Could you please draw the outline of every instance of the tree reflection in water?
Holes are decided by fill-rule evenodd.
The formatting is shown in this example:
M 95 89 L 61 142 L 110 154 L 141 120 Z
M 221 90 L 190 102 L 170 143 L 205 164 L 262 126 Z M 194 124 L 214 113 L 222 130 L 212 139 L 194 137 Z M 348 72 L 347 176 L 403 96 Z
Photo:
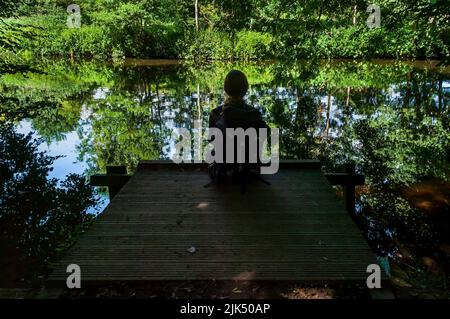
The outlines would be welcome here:
M 0 167 L 1 176 L 0 211 L 1 240 L 0 245 L 0 267 L 2 271 L 1 281 L 2 287 L 17 284 L 21 278 L 26 278 L 28 282 L 38 279 L 34 276 L 46 271 L 46 265 L 72 243 L 78 233 L 84 229 L 94 216 L 88 213 L 89 208 L 96 205 L 94 193 L 87 183 L 84 176 L 69 174 L 66 179 L 59 181 L 54 178 L 49 178 L 48 173 L 52 170 L 51 166 L 56 158 L 39 151 L 38 146 L 42 141 L 31 136 L 17 133 L 11 125 L 0 125 L 0 150 L 1 154 Z
M 193 65 L 186 63 L 153 66 L 139 65 L 139 59 L 126 64 L 108 65 L 89 62 L 70 64 L 61 61 L 41 65 L 42 73 L 7 74 L 0 77 L 1 121 L 8 122 L 30 119 L 34 132 L 52 145 L 73 130 L 78 133 L 77 149 L 78 159 L 90 165 L 86 174 L 105 171 L 107 165 L 126 165 L 132 172 L 140 159 L 169 158 L 174 146 L 170 136 L 174 127 L 193 129 L 193 120 L 201 119 L 206 128 L 208 112 L 222 102 L 222 87 L 225 74 L 232 68 L 242 69 L 247 75 L 250 83 L 248 101 L 260 109 L 270 126 L 281 128 L 281 157 L 285 159 L 316 158 L 322 160 L 324 171 L 338 171 L 345 163 L 352 162 L 366 175 L 366 185 L 358 189 L 356 220 L 364 231 L 371 245 L 379 254 L 398 258 L 408 251 L 441 259 L 445 268 L 448 264 L 450 212 L 449 194 L 450 118 L 448 103 L 450 95 L 448 70 L 436 68 L 434 64 L 421 65 L 404 62 L 378 63 L 356 61 L 247 64 L 219 64 Z M 53 182 L 44 178 L 48 168 L 36 168 L 39 178 L 32 181 L 41 194 L 49 194 L 46 200 L 33 197 L 27 210 L 19 188 L 13 195 L 17 206 L 7 208 L 23 217 L 30 213 L 31 230 L 41 229 L 36 223 L 61 215 L 60 223 L 79 224 L 91 218 L 85 214 L 74 216 L 93 203 L 91 194 L 81 178 L 69 178 L 64 191 Z M 28 162 L 45 167 L 51 166 L 51 161 L 28 145 L 27 152 L 10 156 L 28 156 Z M 36 232 L 28 237 L 26 245 L 38 245 L 42 251 L 50 251 L 49 241 Z M 2 140 L 25 140 L 10 128 L 2 131 Z M 60 241 L 75 230 L 69 226 L 68 230 L 47 230 Z M 19 166 L 8 165 L 9 172 L 20 170 Z M 17 234 L 24 234 L 25 224 L 20 229 Z M 61 194 L 72 197 L 62 200 Z M 7 226 L 10 233 L 13 226 Z

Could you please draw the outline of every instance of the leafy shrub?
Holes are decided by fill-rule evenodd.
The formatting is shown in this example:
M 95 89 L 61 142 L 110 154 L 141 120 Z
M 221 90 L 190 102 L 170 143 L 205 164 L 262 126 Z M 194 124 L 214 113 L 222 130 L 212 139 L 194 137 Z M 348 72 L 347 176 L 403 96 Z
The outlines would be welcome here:
M 81 56 L 100 56 L 110 55 L 112 51 L 112 47 L 108 33 L 104 28 L 97 26 L 89 25 L 91 26 L 82 26 L 81 28 L 65 29 L 64 28 L 58 40 L 59 53 L 72 53 Z
M 184 57 L 191 59 L 220 60 L 230 60 L 234 59 L 245 60 L 258 60 L 272 57 L 271 51 L 272 39 L 271 34 L 252 31 L 240 31 L 234 37 L 224 32 L 207 29 L 190 34 L 185 41 L 188 45 L 180 45 L 180 51 L 185 52 Z
M 389 58 L 422 57 L 421 58 L 433 57 L 437 55 L 448 55 L 448 49 L 443 40 L 436 35 L 432 36 L 433 31 L 416 30 L 411 26 L 407 25 L 397 28 L 378 28 L 370 29 L 363 25 L 357 25 L 357 26 L 333 28 L 319 36 L 315 49 L 317 54 L 322 57 L 334 58 L 338 57 L 345 58 L 370 58 L 374 57 Z
M 267 33 L 263 33 L 252 31 L 239 31 L 236 36 L 236 43 L 234 53 L 235 58 L 243 60 L 258 60 L 272 57 L 271 47 L 273 40 L 271 35 Z
M 383 54 L 382 49 L 384 47 L 379 44 L 383 42 L 383 29 L 368 29 L 366 26 L 360 25 L 343 28 L 332 28 L 327 32 L 320 35 L 317 41 L 317 55 L 324 57 L 356 58 L 378 56 Z
M 187 37 L 184 57 L 194 59 L 217 60 L 229 60 L 233 58 L 233 44 L 230 36 L 226 33 L 207 29 L 192 34 Z

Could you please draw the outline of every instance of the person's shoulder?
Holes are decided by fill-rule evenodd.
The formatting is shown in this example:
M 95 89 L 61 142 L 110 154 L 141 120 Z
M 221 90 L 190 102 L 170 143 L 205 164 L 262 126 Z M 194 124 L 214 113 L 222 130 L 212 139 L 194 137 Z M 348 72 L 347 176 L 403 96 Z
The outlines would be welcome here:
M 210 121 L 210 125 L 213 126 L 215 125 L 215 123 L 221 115 L 222 114 L 223 106 L 219 106 L 211 110 L 211 111 L 209 115 Z
M 217 107 L 212 110 L 211 113 L 218 114 L 220 114 L 222 112 L 223 106 L 221 105 Z
M 252 113 L 256 113 L 254 114 L 259 113 L 257 114 L 261 115 L 261 111 L 257 108 L 251 105 L 246 103 L 245 105 L 245 109 L 250 112 Z

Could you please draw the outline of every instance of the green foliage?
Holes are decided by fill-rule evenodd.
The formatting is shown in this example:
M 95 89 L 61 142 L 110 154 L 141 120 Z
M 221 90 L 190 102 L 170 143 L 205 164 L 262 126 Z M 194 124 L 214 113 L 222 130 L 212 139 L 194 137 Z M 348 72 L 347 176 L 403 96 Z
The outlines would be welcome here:
M 14 68 L 14 72 L 3 74 L 0 78 L 0 121 L 22 119 L 25 117 L 47 117 L 40 127 L 44 127 L 47 125 L 60 127 L 62 118 L 69 116 L 64 110 L 78 110 L 78 117 L 80 112 L 81 104 L 76 107 L 72 107 L 74 101 L 83 100 L 83 96 L 89 95 L 94 85 L 109 85 L 112 80 L 111 75 L 111 71 L 104 66 L 100 66 L 95 63 L 87 63 L 67 65 L 62 61 L 54 62 L 48 61 L 44 61 L 38 64 L 34 63 L 32 68 L 28 66 L 22 69 Z
M 179 27 L 170 19 L 163 20 L 155 17 L 154 13 L 146 10 L 145 1 L 136 3 L 120 3 L 113 9 L 90 13 L 93 23 L 101 25 L 107 32 L 106 36 L 109 38 L 114 48 L 123 52 L 127 56 L 160 57 L 172 57 L 176 56 L 175 45 L 179 35 Z
M 234 36 L 227 33 L 210 29 L 206 29 L 195 33 L 191 33 L 189 41 L 184 46 L 186 53 L 185 58 L 193 59 L 216 60 L 241 60 L 245 61 L 254 60 L 260 60 L 273 57 L 272 48 L 272 38 L 270 34 L 253 31 L 240 31 Z M 180 46 L 183 48 L 183 44 Z
M 377 2 L 381 8 L 381 29 L 369 29 L 365 24 L 368 14 L 365 10 L 368 4 L 364 1 L 316 1 L 301 3 L 283 0 L 242 1 L 230 0 L 211 1 L 199 0 L 198 32 L 194 15 L 194 2 L 189 0 L 141 0 L 137 1 L 105 0 L 96 1 L 80 0 L 82 28 L 78 30 L 69 30 L 66 25 L 67 18 L 66 3 L 50 0 L 46 1 L 20 1 L 16 3 L 7 1 L 2 16 L 17 12 L 13 19 L 0 20 L 0 47 L 16 50 L 28 49 L 40 55 L 51 56 L 97 57 L 101 58 L 114 56 L 175 58 L 179 57 L 208 60 L 253 59 L 277 58 L 296 59 L 316 57 L 337 58 L 403 58 L 407 57 L 442 58 L 449 55 L 449 21 L 444 0 L 431 1 L 385 0 Z
M 355 58 L 379 56 L 384 56 L 384 52 L 380 51 L 384 49 L 384 47 L 380 47 L 380 44 L 383 40 L 383 29 L 369 29 L 362 25 L 361 25 L 344 28 L 333 28 L 326 33 L 320 35 L 317 41 L 317 55 L 324 57 L 331 57 L 338 56 L 348 58 Z
M 15 51 L 22 46 L 22 43 L 26 38 L 36 36 L 36 28 L 20 21 L 20 20 L 8 20 L 0 18 L 0 50 L 10 50 Z
M 429 23 L 423 24 L 420 28 L 417 21 L 413 20 L 407 20 L 412 16 L 407 16 L 401 21 L 392 19 L 393 13 L 387 10 L 383 10 L 381 28 L 368 29 L 363 20 L 354 25 L 348 23 L 343 26 L 330 23 L 326 26 L 322 25 L 323 31 L 316 33 L 318 37 L 316 42 L 311 43 L 306 47 L 301 45 L 300 49 L 292 50 L 289 52 L 299 55 L 309 54 L 310 49 L 314 50 L 313 54 L 321 57 L 334 58 L 332 57 L 355 58 L 390 57 L 396 58 L 413 57 L 426 58 L 436 56 L 445 56 L 449 54 L 448 47 L 448 40 L 441 37 L 445 32 L 445 27 L 436 25 Z
M 127 94 L 116 94 L 99 101 L 95 106 L 96 118 L 92 128 L 94 135 L 91 145 L 92 151 L 98 154 L 97 161 L 97 167 L 105 171 L 107 165 L 126 165 L 130 171 L 135 169 L 140 159 L 154 159 L 158 158 L 162 145 L 161 136 L 155 132 L 156 130 L 154 123 L 148 120 L 151 108 L 145 103 L 137 103 L 132 97 Z M 169 134 L 168 130 L 165 134 Z
M 190 39 L 186 42 L 190 44 L 186 47 L 186 55 L 183 57 L 190 59 L 221 60 L 231 60 L 233 57 L 233 43 L 229 34 L 223 32 L 207 29 L 191 34 Z
M 84 57 L 94 56 L 95 57 L 104 57 L 112 54 L 112 47 L 110 39 L 104 28 L 97 26 L 82 26 L 81 28 L 63 29 L 59 35 L 57 41 L 52 42 L 52 48 L 46 48 L 48 54 L 59 55 L 63 53 L 67 53 L 67 55 L 72 55 Z
M 234 50 L 234 58 L 241 60 L 254 60 L 252 59 L 260 60 L 269 58 L 273 57 L 272 48 L 272 44 L 273 40 L 271 35 L 268 33 L 263 33 L 252 31 L 241 31 L 236 34 L 236 44 Z
M 362 144 L 361 150 L 368 174 L 381 177 L 376 183 L 385 184 L 385 178 L 389 177 L 389 187 L 394 190 L 402 186 L 408 186 L 422 177 L 436 177 L 443 180 L 447 180 L 447 154 L 450 143 L 450 137 L 442 122 L 427 116 L 423 116 L 415 110 L 410 109 L 396 110 L 389 107 L 379 107 L 377 111 L 369 118 L 357 123 L 355 127 L 356 135 Z

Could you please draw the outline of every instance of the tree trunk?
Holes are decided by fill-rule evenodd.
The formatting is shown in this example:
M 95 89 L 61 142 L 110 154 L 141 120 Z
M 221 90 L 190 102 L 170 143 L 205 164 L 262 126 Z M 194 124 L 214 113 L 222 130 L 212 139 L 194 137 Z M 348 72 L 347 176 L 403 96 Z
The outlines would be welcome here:
M 322 12 L 324 8 L 326 1 L 324 1 L 326 0 L 322 1 L 319 11 L 318 17 L 316 22 L 315 25 L 314 29 L 311 36 L 311 40 L 313 40 L 315 37 L 316 31 L 318 27 L 320 21 L 321 15 L 322 17 Z
M 195 0 L 195 27 L 197 32 L 199 29 L 199 19 L 198 21 L 199 11 L 198 0 Z
M 330 92 L 328 93 L 327 104 L 326 122 L 325 133 L 325 134 L 327 138 L 329 134 L 330 122 L 330 118 L 331 100 L 331 94 Z
M 199 155 L 198 153 L 199 159 L 201 159 L 202 155 L 202 131 L 203 123 L 202 119 L 203 115 L 201 103 L 200 92 L 200 86 L 201 85 L 197 84 L 197 100 L 198 118 L 199 124 L 198 139 L 197 144 L 199 151 Z
M 347 89 L 347 95 L 346 102 L 345 106 L 348 108 L 350 100 L 350 95 L 351 89 L 349 86 Z
M 200 97 L 200 86 L 201 85 L 197 84 L 197 102 L 198 116 L 198 120 L 202 121 L 202 111 Z
M 443 82 L 442 75 L 439 76 L 438 85 L 438 113 L 439 115 L 442 114 L 443 110 Z

